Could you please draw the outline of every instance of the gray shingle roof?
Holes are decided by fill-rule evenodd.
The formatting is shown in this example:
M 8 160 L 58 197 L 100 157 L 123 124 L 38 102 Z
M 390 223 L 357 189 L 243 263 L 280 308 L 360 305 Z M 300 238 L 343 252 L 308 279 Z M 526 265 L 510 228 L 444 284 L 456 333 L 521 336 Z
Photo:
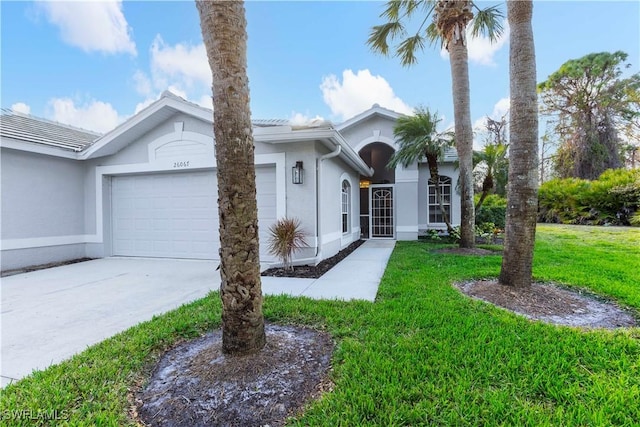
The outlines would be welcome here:
M 43 145 L 55 147 L 74 152 L 79 152 L 91 145 L 94 141 L 100 137 L 100 134 L 51 121 L 16 112 L 12 110 L 2 108 L 0 118 L 0 136 Z
M 285 119 L 252 119 L 252 122 L 253 126 L 258 127 L 262 127 L 283 126 L 288 125 L 290 124 L 289 120 Z

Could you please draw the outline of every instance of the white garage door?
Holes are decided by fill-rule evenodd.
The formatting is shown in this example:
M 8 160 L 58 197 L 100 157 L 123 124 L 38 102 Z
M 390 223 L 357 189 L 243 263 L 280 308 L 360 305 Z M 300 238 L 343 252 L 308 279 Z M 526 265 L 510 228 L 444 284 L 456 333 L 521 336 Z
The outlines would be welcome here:
M 119 176 L 112 178 L 112 221 L 113 255 L 126 256 L 208 259 L 218 259 L 219 240 L 217 198 L 217 183 L 215 171 L 192 172 Z M 266 251 L 268 227 L 276 220 L 276 190 L 275 167 L 256 167 L 258 211 L 261 249 L 261 260 L 271 260 Z

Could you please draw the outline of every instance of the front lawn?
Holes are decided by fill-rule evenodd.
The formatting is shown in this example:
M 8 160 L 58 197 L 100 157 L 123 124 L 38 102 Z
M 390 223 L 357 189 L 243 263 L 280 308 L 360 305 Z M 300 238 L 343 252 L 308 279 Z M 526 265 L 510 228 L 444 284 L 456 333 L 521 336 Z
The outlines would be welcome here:
M 380 287 L 377 303 L 316 301 L 300 298 L 266 297 L 264 308 L 267 321 L 285 324 L 307 325 L 329 331 L 337 342 L 333 363 L 334 389 L 290 424 L 301 425 L 634 425 L 640 421 L 640 328 L 615 331 L 585 331 L 533 322 L 487 304 L 467 298 L 450 286 L 453 281 L 497 276 L 500 266 L 500 256 L 462 256 L 434 252 L 445 245 L 420 242 L 398 242 Z M 6 388 L 1 394 L 0 419 L 3 425 L 121 425 L 130 424 L 128 391 L 141 381 L 162 349 L 219 326 L 220 304 L 215 294 L 128 330 L 63 363 Z M 595 228 L 539 225 L 534 266 L 535 279 L 586 288 L 640 311 L 640 229 Z

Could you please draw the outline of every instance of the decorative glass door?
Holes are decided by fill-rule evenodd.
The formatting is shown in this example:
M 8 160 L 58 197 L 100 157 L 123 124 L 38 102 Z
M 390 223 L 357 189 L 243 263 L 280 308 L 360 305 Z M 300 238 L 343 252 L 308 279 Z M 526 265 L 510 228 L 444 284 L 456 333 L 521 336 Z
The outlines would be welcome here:
M 385 185 L 372 185 L 369 190 L 370 192 L 370 238 L 394 238 L 394 223 L 393 186 Z

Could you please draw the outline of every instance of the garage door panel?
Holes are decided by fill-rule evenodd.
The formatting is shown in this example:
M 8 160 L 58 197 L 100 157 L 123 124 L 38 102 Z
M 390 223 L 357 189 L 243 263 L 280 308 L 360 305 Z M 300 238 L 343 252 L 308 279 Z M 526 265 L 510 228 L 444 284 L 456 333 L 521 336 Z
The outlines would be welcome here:
M 112 182 L 112 220 L 113 234 L 112 238 L 114 255 L 127 256 L 164 257 L 204 259 L 218 259 L 219 235 L 217 200 L 217 184 L 215 171 L 204 171 L 113 177 Z M 256 168 L 259 226 L 259 236 L 261 244 L 261 260 L 272 260 L 266 249 L 268 240 L 268 228 L 276 219 L 276 204 L 275 167 Z

